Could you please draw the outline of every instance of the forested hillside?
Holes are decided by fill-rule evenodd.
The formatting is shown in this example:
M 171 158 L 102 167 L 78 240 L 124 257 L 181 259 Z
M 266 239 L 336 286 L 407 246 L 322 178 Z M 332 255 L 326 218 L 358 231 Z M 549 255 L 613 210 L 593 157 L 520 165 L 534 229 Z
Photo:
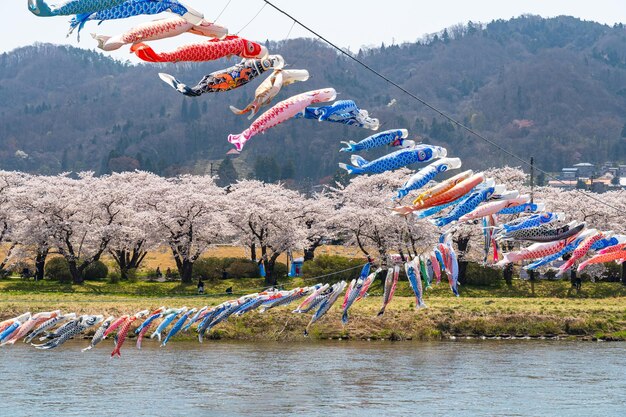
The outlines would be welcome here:
M 568 164 L 579 162 L 626 161 L 626 27 L 611 27 L 567 17 L 548 19 L 526 15 L 516 19 L 453 27 L 418 42 L 358 51 L 357 55 L 378 71 L 512 151 L 528 157 L 534 155 L 541 168 L 555 171 Z M 236 59 L 198 64 L 137 65 L 123 64 L 98 53 L 67 47 L 39 44 L 0 55 L 0 167 L 47 174 L 73 170 L 93 170 L 99 173 L 140 168 L 168 176 L 182 172 L 209 173 L 211 160 L 215 169 L 231 147 L 226 140 L 228 133 L 238 133 L 249 125 L 247 118 L 230 113 L 228 105 L 244 106 L 252 97 L 259 80 L 234 91 L 186 99 L 159 80 L 157 72 L 168 72 L 191 85 L 205 74 L 235 63 Z M 266 43 L 272 53 L 282 54 L 290 68 L 308 68 L 311 80 L 284 88 L 278 99 L 312 89 L 330 86 L 340 92 L 339 99 L 352 99 L 382 122 L 381 129 L 408 127 L 412 137 L 446 146 L 471 169 L 513 163 L 487 144 L 465 134 L 363 68 L 320 43 L 305 38 Z M 292 120 L 252 139 L 234 163 L 239 175 L 271 180 L 282 178 L 314 183 L 337 172 L 337 163 L 347 158 L 338 152 L 339 140 L 361 140 L 372 131 L 307 120 Z

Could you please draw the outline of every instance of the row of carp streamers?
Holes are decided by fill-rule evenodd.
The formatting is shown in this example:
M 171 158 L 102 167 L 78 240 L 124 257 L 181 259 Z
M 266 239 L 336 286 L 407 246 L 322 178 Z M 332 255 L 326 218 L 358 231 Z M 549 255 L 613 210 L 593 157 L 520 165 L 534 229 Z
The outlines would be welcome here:
M 392 208 L 394 214 L 422 219 L 428 218 L 443 231 L 438 244 L 431 251 L 406 262 L 399 261 L 386 271 L 381 316 L 392 298 L 398 281 L 401 262 L 416 298 L 416 308 L 425 307 L 422 292 L 434 282 L 439 283 L 445 271 L 452 292 L 458 297 L 458 258 L 453 248 L 450 234 L 458 224 L 482 222 L 485 262 L 492 250 L 494 262 L 502 265 L 514 262 L 536 260 L 524 268 L 533 270 L 571 253 L 570 259 L 559 267 L 559 274 L 565 273 L 592 250 L 597 254 L 578 265 L 580 271 L 590 264 L 624 260 L 626 256 L 626 236 L 586 228 L 586 223 L 564 222 L 564 214 L 545 211 L 544 205 L 532 203 L 529 195 L 520 195 L 517 190 L 508 191 L 483 174 L 467 170 L 439 183 L 432 182 L 439 174 L 462 167 L 460 158 L 448 158 L 446 148 L 409 141 L 406 129 L 392 129 L 372 135 L 358 142 L 345 142 L 341 151 L 353 153 L 387 146 L 398 149 L 371 162 L 356 154 L 351 156 L 351 165 L 340 164 L 349 174 L 368 174 L 383 173 L 416 163 L 430 163 L 409 178 L 398 190 L 394 200 L 400 201 L 412 192 L 418 192 L 410 204 Z M 88 20 L 102 21 L 167 11 L 178 16 L 144 23 L 116 36 L 91 34 L 102 50 L 111 51 L 126 45 L 143 61 L 154 62 L 207 61 L 237 55 L 243 60 L 234 66 L 208 74 L 193 87 L 189 87 L 171 75 L 160 73 L 160 78 L 182 94 L 195 97 L 206 93 L 232 90 L 271 70 L 270 74 L 256 89 L 254 98 L 243 110 L 230 106 L 234 114 L 249 114 L 249 120 L 275 98 L 284 86 L 309 79 L 308 70 L 285 69 L 285 61 L 281 55 L 270 55 L 263 45 L 229 34 L 227 29 L 205 20 L 202 14 L 175 0 L 71 0 L 59 5 L 49 5 L 42 0 L 28 0 L 29 10 L 37 16 L 58 16 L 73 15 L 70 31 L 80 31 Z M 382 269 L 371 272 L 369 261 L 358 278 L 349 283 L 323 284 L 286 291 L 273 291 L 248 295 L 211 308 L 193 309 L 161 309 L 118 318 L 88 315 L 77 317 L 71 314 L 62 315 L 59 311 L 24 315 L 5 321 L 0 326 L 1 344 L 12 343 L 33 331 L 24 339 L 30 343 L 37 335 L 44 340 L 35 347 L 42 349 L 53 348 L 93 326 L 99 325 L 89 349 L 117 329 L 116 347 L 112 354 L 118 354 L 132 323 L 147 317 L 136 330 L 138 348 L 144 335 L 156 319 L 163 319 L 151 336 L 159 339 L 169 324 L 174 323 L 163 340 L 163 346 L 174 335 L 196 323 L 200 340 L 209 329 L 233 315 L 240 315 L 257 307 L 263 311 L 307 297 L 294 312 L 303 313 L 315 310 L 309 326 L 325 314 L 345 290 L 342 320 L 346 324 L 350 306 L 365 296 L 368 288 Z M 336 92 L 332 87 L 295 95 L 279 102 L 263 113 L 242 133 L 229 135 L 228 140 L 235 148 L 228 153 L 239 153 L 252 137 L 290 119 L 306 118 L 377 130 L 380 123 L 350 100 L 340 100 L 328 105 L 312 106 L 336 100 Z M 201 42 L 182 46 L 171 52 L 158 53 L 143 42 L 172 37 L 186 32 L 209 38 Z M 497 244 L 503 241 L 534 242 L 529 247 L 500 256 Z M 522 215 L 507 222 L 500 222 L 500 216 Z M 54 332 L 49 330 L 63 322 Z
M 53 349 L 91 328 L 96 329 L 90 342 L 82 351 L 90 350 L 115 331 L 114 346 L 111 356 L 121 356 L 121 348 L 133 328 L 137 348 L 141 349 L 144 336 L 150 332 L 150 339 L 157 339 L 164 348 L 170 339 L 180 332 L 187 332 L 194 325 L 200 342 L 213 327 L 233 316 L 240 316 L 250 311 L 258 309 L 262 313 L 275 307 L 288 305 L 296 301 L 302 300 L 293 313 L 302 313 L 315 312 L 305 330 L 306 336 L 311 325 L 322 317 L 336 302 L 347 287 L 343 303 L 343 322 L 348 323 L 348 311 L 352 304 L 365 296 L 368 289 L 380 270 L 370 273 L 370 266 L 368 262 L 362 269 L 360 278 L 351 282 L 349 286 L 343 281 L 333 284 L 322 284 L 289 290 L 270 290 L 259 293 L 249 294 L 236 299 L 227 301 L 213 307 L 205 306 L 199 309 L 186 307 L 176 308 L 161 307 L 153 311 L 143 310 L 132 315 L 110 316 L 105 319 L 103 315 L 82 315 L 78 316 L 74 313 L 63 314 L 60 310 L 32 314 L 28 312 L 16 317 L 0 322 L 0 346 L 11 345 L 21 339 L 38 349 Z M 389 271 L 393 278 L 397 281 L 398 267 Z M 388 294 L 380 314 L 392 296 Z

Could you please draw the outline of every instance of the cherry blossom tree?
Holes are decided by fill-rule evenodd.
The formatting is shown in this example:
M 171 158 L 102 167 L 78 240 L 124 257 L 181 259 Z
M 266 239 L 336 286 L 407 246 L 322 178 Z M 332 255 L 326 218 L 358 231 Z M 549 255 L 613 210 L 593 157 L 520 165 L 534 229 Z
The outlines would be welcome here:
M 70 273 L 74 283 L 82 283 L 84 270 L 95 261 L 99 260 L 110 242 L 116 219 L 119 215 L 119 206 L 123 204 L 125 196 L 120 194 L 110 192 L 104 180 L 93 176 L 91 172 L 79 173 L 77 178 L 70 178 L 67 174 L 53 177 L 37 176 L 30 177 L 28 183 L 16 200 L 24 206 L 23 218 L 28 217 L 28 221 L 21 235 L 23 245 L 34 244 L 37 248 L 36 262 L 41 265 L 37 267 L 39 275 L 49 251 L 52 247 L 67 260 Z M 30 231 L 32 236 L 26 237 Z
M 306 226 L 302 219 L 304 197 L 300 193 L 287 189 L 281 184 L 268 184 L 255 180 L 241 180 L 229 187 L 228 199 L 230 208 L 228 212 L 229 223 L 238 231 L 236 243 L 248 245 L 253 241 L 261 250 L 261 256 L 265 264 L 267 285 L 275 285 L 277 280 L 274 271 L 276 261 L 281 254 L 287 251 L 306 248 L 308 244 Z
M 304 225 L 305 229 L 307 244 L 304 249 L 304 261 L 313 260 L 316 249 L 323 244 L 323 242 L 336 237 L 338 233 L 336 226 L 332 221 L 335 210 L 333 199 L 327 193 L 324 192 L 315 194 L 309 198 L 301 199 L 301 212 L 295 219 Z
M 611 230 L 617 233 L 622 233 L 626 232 L 626 225 L 621 214 L 626 207 L 626 194 L 623 190 L 617 191 L 612 191 L 600 194 L 581 190 L 565 190 L 554 187 L 539 187 L 535 195 L 535 199 L 545 204 L 547 210 L 562 212 L 566 215 L 566 221 L 576 220 L 587 222 L 588 227 L 592 227 L 601 230 L 606 231 Z M 605 201 L 608 205 L 601 203 Z
M 413 217 L 405 217 L 393 215 L 390 209 L 394 204 L 391 199 L 395 195 L 395 190 L 403 184 L 410 175 L 409 169 L 402 169 L 397 171 L 374 175 L 364 175 L 352 178 L 346 186 L 338 185 L 332 189 L 332 195 L 337 209 L 336 214 L 332 219 L 335 228 L 341 230 L 347 244 L 353 244 L 358 246 L 365 256 L 370 257 L 372 248 L 376 251 L 381 263 L 385 263 L 391 251 L 398 251 L 402 256 L 419 254 L 433 245 L 438 234 L 436 229 L 430 222 L 419 220 Z
M 120 211 L 116 218 L 111 233 L 111 240 L 109 244 L 108 251 L 119 267 L 121 278 L 126 279 L 130 270 L 139 268 L 149 250 L 155 249 L 159 242 L 154 214 L 153 210 L 142 210 L 142 190 L 148 189 L 153 176 L 145 172 L 132 172 L 114 173 L 107 177 L 103 177 L 104 185 L 110 192 L 123 197 L 117 201 L 115 209 Z
M 10 246 L 4 259 L 0 261 L 0 271 L 4 271 L 7 264 L 14 254 L 14 250 L 16 249 L 19 242 L 16 238 L 16 229 L 21 223 L 21 217 L 17 215 L 16 209 L 20 206 L 15 204 L 14 199 L 15 191 L 21 188 L 30 176 L 22 173 L 11 171 L 0 171 L 0 243 L 10 242 Z
M 36 176 L 27 176 L 21 185 L 12 189 L 10 197 L 12 204 L 11 210 L 15 217 L 15 225 L 12 230 L 12 239 L 14 243 L 20 245 L 18 250 L 12 254 L 15 259 L 35 258 L 35 280 L 43 279 L 45 263 L 51 248 L 52 239 L 49 224 L 53 213 L 51 205 L 46 203 L 40 187 L 40 178 Z
M 227 241 L 232 234 L 225 212 L 227 207 L 223 189 L 216 186 L 212 177 L 186 175 L 174 178 L 162 178 L 152 174 L 144 173 L 141 181 L 143 185 L 140 189 L 138 197 L 141 201 L 139 208 L 151 212 L 146 215 L 151 218 L 160 237 L 161 242 L 166 244 L 171 250 L 182 282 L 189 284 L 192 280 L 193 264 L 211 245 Z

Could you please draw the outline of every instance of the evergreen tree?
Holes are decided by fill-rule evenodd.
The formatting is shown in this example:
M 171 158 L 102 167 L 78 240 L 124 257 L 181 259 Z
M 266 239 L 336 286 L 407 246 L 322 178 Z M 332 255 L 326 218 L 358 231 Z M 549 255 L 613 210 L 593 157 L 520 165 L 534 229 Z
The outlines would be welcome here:
M 69 161 L 67 148 L 63 150 L 63 152 L 61 160 L 61 167 L 62 171 L 68 171 L 69 169 Z
M 217 171 L 218 178 L 215 183 L 220 187 L 225 187 L 237 181 L 238 175 L 231 158 L 224 158 Z
M 545 184 L 545 176 L 544 172 L 539 172 L 539 173 L 536 178 L 536 185 L 539 186 L 544 186 Z
M 280 173 L 278 165 L 276 161 L 273 157 L 257 157 L 255 164 L 255 177 L 259 180 L 268 183 L 276 181 L 279 177 L 279 173 Z
M 617 175 L 615 175 L 611 180 L 611 184 L 615 186 L 619 185 L 620 183 L 620 177 Z
M 183 99 L 181 110 L 181 119 L 183 122 L 188 121 L 189 117 L 188 113 L 189 113 L 188 109 L 187 100 Z
M 154 166 L 149 156 L 144 162 L 142 166 L 142 169 L 149 172 L 154 172 Z
M 189 108 L 189 115 L 188 115 L 190 120 L 196 120 L 200 119 L 201 114 L 200 112 L 200 108 L 197 100 L 193 100 Z
M 448 33 L 447 29 L 444 29 L 444 30 L 441 37 L 442 41 L 447 44 L 448 43 L 450 42 L 450 37 Z
M 295 167 L 293 162 L 294 161 L 290 159 L 281 167 L 280 178 L 280 179 L 284 180 L 289 179 L 293 179 L 295 174 Z

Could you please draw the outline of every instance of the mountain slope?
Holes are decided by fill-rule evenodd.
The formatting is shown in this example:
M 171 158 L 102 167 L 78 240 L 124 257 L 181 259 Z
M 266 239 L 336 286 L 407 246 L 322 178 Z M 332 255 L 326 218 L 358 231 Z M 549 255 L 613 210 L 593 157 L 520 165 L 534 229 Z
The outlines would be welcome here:
M 575 162 L 626 161 L 626 29 L 622 26 L 611 27 L 567 17 L 544 19 L 530 15 L 507 21 L 495 21 L 483 26 L 474 25 L 458 26 L 415 43 L 358 51 L 361 59 L 402 86 L 505 147 L 526 158 L 534 155 L 540 166 L 551 171 Z M 226 140 L 227 134 L 240 132 L 250 124 L 247 118 L 231 114 L 228 105 L 243 106 L 251 99 L 259 80 L 232 92 L 209 94 L 196 98 L 182 97 L 158 79 L 157 72 L 168 72 L 190 85 L 211 71 L 234 64 L 236 59 L 198 64 L 126 65 L 112 60 L 103 55 L 74 48 L 41 44 L 0 55 L 0 167 L 43 173 L 88 169 L 100 172 L 139 168 L 165 174 L 208 170 L 206 160 L 221 160 L 231 147 Z M 322 44 L 305 38 L 267 43 L 271 53 L 282 53 L 290 68 L 308 68 L 311 80 L 287 87 L 279 94 L 278 100 L 303 91 L 330 86 L 340 93 L 339 99 L 352 99 L 382 121 L 382 129 L 405 127 L 426 142 L 447 145 L 451 155 L 462 157 L 466 167 L 479 168 L 515 162 L 485 143 L 466 134 L 371 73 Z M 307 178 L 315 182 L 337 171 L 337 163 L 347 158 L 337 152 L 340 140 L 365 138 L 371 131 L 307 120 L 292 120 L 252 139 L 235 164 L 240 173 L 254 172 L 254 166 L 270 165 L 300 180 Z

